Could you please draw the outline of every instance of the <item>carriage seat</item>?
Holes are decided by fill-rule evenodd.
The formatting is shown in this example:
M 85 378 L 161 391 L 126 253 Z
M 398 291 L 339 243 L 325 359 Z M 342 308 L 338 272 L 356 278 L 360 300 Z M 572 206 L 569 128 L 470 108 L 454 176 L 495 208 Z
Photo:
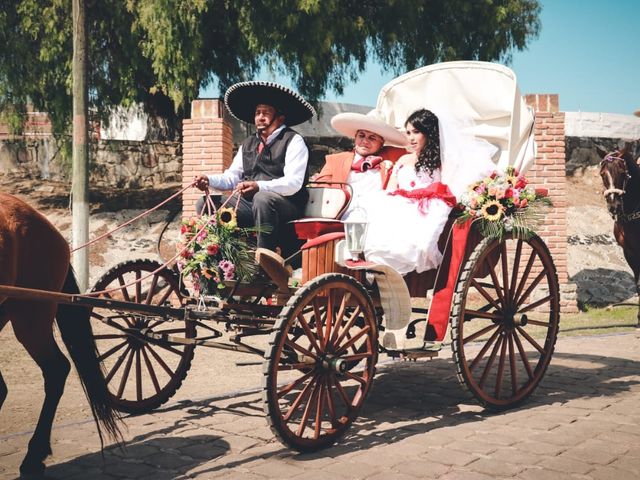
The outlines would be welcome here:
M 308 240 L 329 233 L 343 231 L 343 225 L 340 219 L 346 210 L 351 200 L 351 193 L 350 188 L 347 184 L 330 182 L 320 182 L 313 185 L 308 188 L 309 196 L 305 209 L 303 218 L 292 222 L 294 226 L 297 237 L 301 240 Z

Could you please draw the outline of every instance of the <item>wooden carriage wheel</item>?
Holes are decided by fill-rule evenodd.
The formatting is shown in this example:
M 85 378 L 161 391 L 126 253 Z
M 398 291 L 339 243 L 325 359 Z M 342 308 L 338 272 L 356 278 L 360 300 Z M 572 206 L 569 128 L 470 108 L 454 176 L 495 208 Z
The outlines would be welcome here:
M 141 335 L 141 331 L 163 334 L 184 338 L 193 338 L 196 334 L 195 325 L 191 322 L 177 320 L 168 322 L 156 316 L 94 308 L 92 314 L 92 326 L 100 360 L 103 365 L 113 406 L 118 410 L 129 413 L 144 413 L 156 408 L 173 396 L 182 383 L 190 367 L 194 352 L 194 345 L 170 345 L 166 343 L 145 340 Z M 138 284 L 127 287 L 123 285 L 142 278 L 160 267 L 158 262 L 150 260 L 133 260 L 118 264 L 103 275 L 93 287 L 92 292 L 115 289 L 98 297 L 155 305 L 181 307 L 183 300 L 178 275 L 170 269 L 165 268 Z
M 314 451 L 331 445 L 343 434 L 356 418 L 372 385 L 378 353 L 377 322 L 372 301 L 364 287 L 352 277 L 343 274 L 329 273 L 320 276 L 309 282 L 290 298 L 275 326 L 265 357 L 263 395 L 268 421 L 274 434 L 290 447 L 303 452 Z
M 544 375 L 553 353 L 559 326 L 559 288 L 556 269 L 548 249 L 542 240 L 536 236 L 524 241 L 508 235 L 503 243 L 488 238 L 479 243 L 464 266 L 457 285 L 451 314 L 452 330 L 452 347 L 459 380 L 465 384 L 483 406 L 498 410 L 509 408 L 521 402 L 533 393 Z

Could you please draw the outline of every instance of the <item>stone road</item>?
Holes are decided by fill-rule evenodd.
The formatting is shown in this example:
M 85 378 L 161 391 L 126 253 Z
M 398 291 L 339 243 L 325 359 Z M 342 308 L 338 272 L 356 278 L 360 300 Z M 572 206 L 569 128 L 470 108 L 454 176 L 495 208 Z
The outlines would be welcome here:
M 519 408 L 500 414 L 484 412 L 458 384 L 449 354 L 424 362 L 388 362 L 381 365 L 373 387 L 358 421 L 339 444 L 317 454 L 296 454 L 275 441 L 264 419 L 259 392 L 245 392 L 169 405 L 154 413 L 127 419 L 126 450 L 107 447 L 102 458 L 94 425 L 89 421 L 54 426 L 52 455 L 49 460 L 48 477 L 62 479 L 181 479 L 185 478 L 300 479 L 406 479 L 433 478 L 453 480 L 472 479 L 639 479 L 640 471 L 640 332 L 607 336 L 561 338 L 545 379 L 533 397 Z M 29 433 L 0 436 L 0 478 L 15 478 Z

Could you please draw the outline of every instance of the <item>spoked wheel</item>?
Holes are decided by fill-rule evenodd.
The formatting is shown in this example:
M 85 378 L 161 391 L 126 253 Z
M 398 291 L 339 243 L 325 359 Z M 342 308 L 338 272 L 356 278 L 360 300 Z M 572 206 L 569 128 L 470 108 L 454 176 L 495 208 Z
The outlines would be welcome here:
M 525 241 L 508 235 L 502 243 L 494 239 L 484 239 L 475 249 L 466 263 L 457 284 L 451 318 L 452 347 L 459 380 L 465 384 L 483 406 L 498 410 L 509 408 L 521 402 L 533 393 L 544 375 L 553 354 L 559 325 L 559 289 L 556 269 L 548 249 L 537 235 Z
M 180 387 L 190 367 L 194 352 L 194 345 L 177 345 L 143 337 L 144 333 L 169 335 L 181 338 L 193 338 L 196 334 L 195 325 L 191 322 L 177 320 L 170 322 L 152 315 L 117 311 L 101 308 L 94 308 L 92 314 L 92 325 L 99 357 L 103 365 L 113 407 L 126 413 L 145 413 L 165 403 Z M 166 268 L 135 285 L 125 286 L 160 268 L 160 263 L 150 260 L 135 260 L 121 263 L 110 270 L 97 281 L 92 292 L 108 290 L 98 297 L 152 305 L 180 307 L 183 301 L 178 275 Z
M 271 430 L 287 445 L 301 452 L 314 451 L 331 445 L 343 434 L 356 418 L 372 385 L 378 353 L 376 317 L 372 301 L 363 286 L 351 276 L 329 273 L 320 276 L 308 283 L 289 299 L 274 328 L 266 354 L 263 399 Z

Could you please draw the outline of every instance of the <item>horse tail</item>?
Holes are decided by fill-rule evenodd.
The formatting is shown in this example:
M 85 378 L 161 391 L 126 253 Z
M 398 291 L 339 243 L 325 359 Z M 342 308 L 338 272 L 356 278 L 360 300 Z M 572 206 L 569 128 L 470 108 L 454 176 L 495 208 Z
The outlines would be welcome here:
M 58 304 L 56 318 L 62 339 L 68 350 L 80 378 L 82 386 L 88 399 L 97 428 L 102 448 L 104 446 L 103 429 L 107 432 L 107 436 L 118 443 L 123 443 L 122 435 L 120 430 L 121 418 L 110 404 L 107 384 L 101 364 L 98 358 L 98 353 L 91 327 L 90 320 L 91 309 L 83 306 L 64 304 Z M 61 292 L 79 295 L 80 291 L 71 266 L 69 268 L 62 291 Z

